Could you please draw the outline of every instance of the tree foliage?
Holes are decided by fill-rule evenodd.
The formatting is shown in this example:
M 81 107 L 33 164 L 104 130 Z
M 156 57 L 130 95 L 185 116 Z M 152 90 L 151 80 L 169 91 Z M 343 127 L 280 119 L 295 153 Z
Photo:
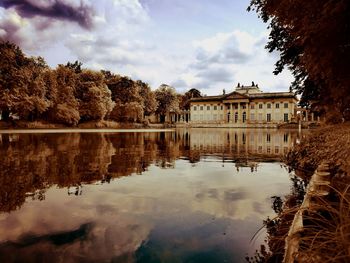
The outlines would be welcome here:
M 311 0 L 307 1 L 297 0 L 292 1 L 286 0 L 252 0 L 248 10 L 255 10 L 265 23 L 269 23 L 270 31 L 269 41 L 266 47 L 270 52 L 275 51 L 280 52 L 280 58 L 276 64 L 275 74 L 279 73 L 287 66 L 292 72 L 295 78 L 291 88 L 301 95 L 301 104 L 305 106 L 322 106 L 328 109 L 332 108 L 340 113 L 344 112 L 349 107 L 350 101 L 350 76 L 347 68 L 350 57 L 350 21 L 348 17 L 350 13 L 350 2 L 346 0 L 333 1 L 325 0 Z
M 195 98 L 197 98 L 202 97 L 201 92 L 198 90 L 194 88 L 192 88 L 183 95 L 181 95 L 180 102 L 180 109 L 183 110 L 189 110 L 190 108 L 190 99 Z
M 77 92 L 79 95 L 78 97 L 80 102 L 79 109 L 81 119 L 85 121 L 94 120 L 103 120 L 106 116 L 110 114 L 116 104 L 112 100 L 111 96 L 111 92 L 105 83 L 104 76 L 102 73 L 89 70 L 83 70 L 79 75 L 79 82 Z
M 155 92 L 155 96 L 158 103 L 158 107 L 156 111 L 156 113 L 160 115 L 162 120 L 164 120 L 164 116 L 170 112 L 177 112 L 179 109 L 179 102 L 177 94 L 174 88 L 168 85 L 164 84 L 162 84 Z
M 51 69 L 42 57 L 27 57 L 18 46 L 8 42 L 0 41 L 0 50 L 1 54 L 0 69 L 0 119 L 8 121 L 12 118 L 29 121 L 43 120 L 49 122 L 74 126 L 82 122 L 110 119 L 122 122 L 142 122 L 144 117 L 156 113 L 163 115 L 178 110 L 179 102 L 183 99 L 184 103 L 188 103 L 188 99 L 200 95 L 199 91 L 194 89 L 183 95 L 177 94 L 174 88 L 163 84 L 155 93 L 148 84 L 140 80 L 135 81 L 128 77 L 115 74 L 107 70 L 95 71 L 82 68 L 82 63 L 78 61 L 64 65 L 58 65 L 55 69 Z

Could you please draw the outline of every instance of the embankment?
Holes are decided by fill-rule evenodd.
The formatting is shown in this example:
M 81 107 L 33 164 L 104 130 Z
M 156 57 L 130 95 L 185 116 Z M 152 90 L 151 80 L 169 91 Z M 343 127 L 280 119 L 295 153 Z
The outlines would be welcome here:
M 308 195 L 314 195 L 318 196 L 314 202 L 317 206 L 313 205 L 313 209 L 301 209 L 299 205 L 293 209 L 287 208 L 285 213 L 281 213 L 282 216 L 293 211 L 299 213 L 303 210 L 303 218 L 300 224 L 304 226 L 300 232 L 298 252 L 285 262 L 350 262 L 350 192 L 349 188 L 350 184 L 350 122 L 317 129 L 313 132 L 292 150 L 286 157 L 286 163 L 295 170 L 297 175 L 301 177 L 307 182 L 310 180 L 309 176 L 314 172 L 316 168 L 320 169 L 319 164 L 329 163 L 330 181 L 329 194 L 322 197 L 318 194 L 316 190 L 307 190 Z

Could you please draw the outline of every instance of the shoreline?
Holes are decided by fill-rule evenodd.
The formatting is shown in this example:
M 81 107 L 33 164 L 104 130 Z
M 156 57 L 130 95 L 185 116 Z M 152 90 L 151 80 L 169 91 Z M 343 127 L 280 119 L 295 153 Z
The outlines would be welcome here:
M 14 134 L 35 133 L 116 133 L 137 132 L 174 132 L 174 130 L 172 129 L 164 129 L 144 128 L 136 128 L 138 129 L 132 128 L 128 129 L 116 128 L 115 129 L 111 128 L 53 128 L 49 129 L 45 128 L 41 128 L 33 129 L 28 128 L 26 129 L 16 129 L 0 130 L 0 134 Z
M 350 207 L 350 193 L 349 189 L 350 181 L 350 134 L 350 122 L 340 124 L 327 126 L 318 128 L 308 135 L 306 139 L 292 149 L 287 155 L 284 162 L 289 168 L 295 172 L 296 180 L 294 183 L 295 191 L 285 199 L 280 212 L 276 218 L 265 222 L 265 226 L 270 232 L 268 239 L 268 244 L 271 252 L 263 256 L 268 263 L 272 259 L 282 260 L 281 256 L 285 248 L 284 243 L 280 240 L 286 240 L 293 220 L 296 214 L 301 211 L 304 198 L 311 192 L 307 190 L 312 176 L 320 166 L 325 163 L 329 164 L 330 182 L 328 196 L 318 197 L 314 200 L 318 206 L 305 211 L 306 216 L 303 222 L 307 227 L 303 230 L 299 229 L 297 235 L 301 245 L 298 252 L 290 256 L 291 260 L 283 262 L 300 262 L 313 262 L 317 259 L 333 259 L 339 257 L 350 260 L 350 253 L 348 250 L 350 243 L 349 215 Z M 317 195 L 318 191 L 311 191 L 313 195 Z M 326 238 L 323 238 L 323 233 L 327 233 Z M 333 245 L 329 246 L 330 239 Z M 263 254 L 263 250 L 257 253 Z

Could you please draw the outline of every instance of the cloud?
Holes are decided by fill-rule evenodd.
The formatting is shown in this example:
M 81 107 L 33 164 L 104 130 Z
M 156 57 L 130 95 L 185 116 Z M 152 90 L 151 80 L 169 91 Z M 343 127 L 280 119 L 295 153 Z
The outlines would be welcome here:
M 36 17 L 29 20 L 20 16 L 14 9 L 8 9 L 5 13 L 3 9 L 1 13 L 0 26 L 0 37 L 5 40 L 15 43 L 25 50 L 37 50 L 43 47 L 48 46 L 65 36 L 66 30 L 62 21 L 53 21 L 48 18 L 44 17 Z
M 142 65 L 146 52 L 153 49 L 153 45 L 151 45 L 142 40 L 138 40 L 138 35 L 143 27 L 147 26 L 149 19 L 147 13 L 137 0 L 118 0 L 113 2 L 105 0 L 100 2 L 105 6 L 105 9 L 99 13 L 99 20 L 94 31 L 88 33 L 84 32 L 71 34 L 71 38 L 66 41 L 66 45 L 77 57 L 77 58 L 85 63 L 93 63 L 101 65 L 103 67 L 123 67 L 137 64 Z
M 232 71 L 223 67 L 218 67 L 214 68 L 209 68 L 205 70 L 203 70 L 196 74 L 196 76 L 202 79 L 205 79 L 211 83 L 224 82 L 232 82 L 234 76 Z
M 178 90 L 183 90 L 188 87 L 188 85 L 186 81 L 180 78 L 181 79 L 176 79 L 176 80 L 170 83 L 170 85 L 174 87 Z
M 187 68 L 187 75 L 193 75 L 192 81 L 187 81 L 189 87 L 197 87 L 212 95 L 219 94 L 223 88 L 231 91 L 232 87 L 239 82 L 245 84 L 249 84 L 253 81 L 260 84 L 264 91 L 283 91 L 288 90 L 288 86 L 291 80 L 290 72 L 285 72 L 278 76 L 274 76 L 272 72 L 274 68 L 275 58 L 263 48 L 267 42 L 268 32 L 262 32 L 257 35 L 254 35 L 245 31 L 235 30 L 231 32 L 219 33 L 211 37 L 199 40 L 193 41 L 193 46 L 195 47 L 194 62 L 190 63 Z
M 94 11 L 92 6 L 88 5 L 81 1 L 79 5 L 73 5 L 71 0 L 70 2 L 62 0 L 35 1 L 32 0 L 0 0 L 0 6 L 6 9 L 14 9 L 21 17 L 26 18 L 32 18 L 38 16 L 61 20 L 64 20 L 78 23 L 82 27 L 87 29 L 91 29 L 93 25 L 93 19 Z

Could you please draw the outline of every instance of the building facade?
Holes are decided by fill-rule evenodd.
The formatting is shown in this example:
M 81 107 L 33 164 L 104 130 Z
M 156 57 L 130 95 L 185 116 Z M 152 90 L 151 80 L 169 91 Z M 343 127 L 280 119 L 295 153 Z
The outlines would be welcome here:
M 263 92 L 256 86 L 238 86 L 234 92 L 217 96 L 206 96 L 199 98 L 192 98 L 190 102 L 190 122 L 193 124 L 224 124 L 234 126 L 265 125 L 275 125 L 292 121 L 295 117 L 295 113 L 296 105 L 298 101 L 294 93 L 290 92 L 279 92 L 267 93 Z

